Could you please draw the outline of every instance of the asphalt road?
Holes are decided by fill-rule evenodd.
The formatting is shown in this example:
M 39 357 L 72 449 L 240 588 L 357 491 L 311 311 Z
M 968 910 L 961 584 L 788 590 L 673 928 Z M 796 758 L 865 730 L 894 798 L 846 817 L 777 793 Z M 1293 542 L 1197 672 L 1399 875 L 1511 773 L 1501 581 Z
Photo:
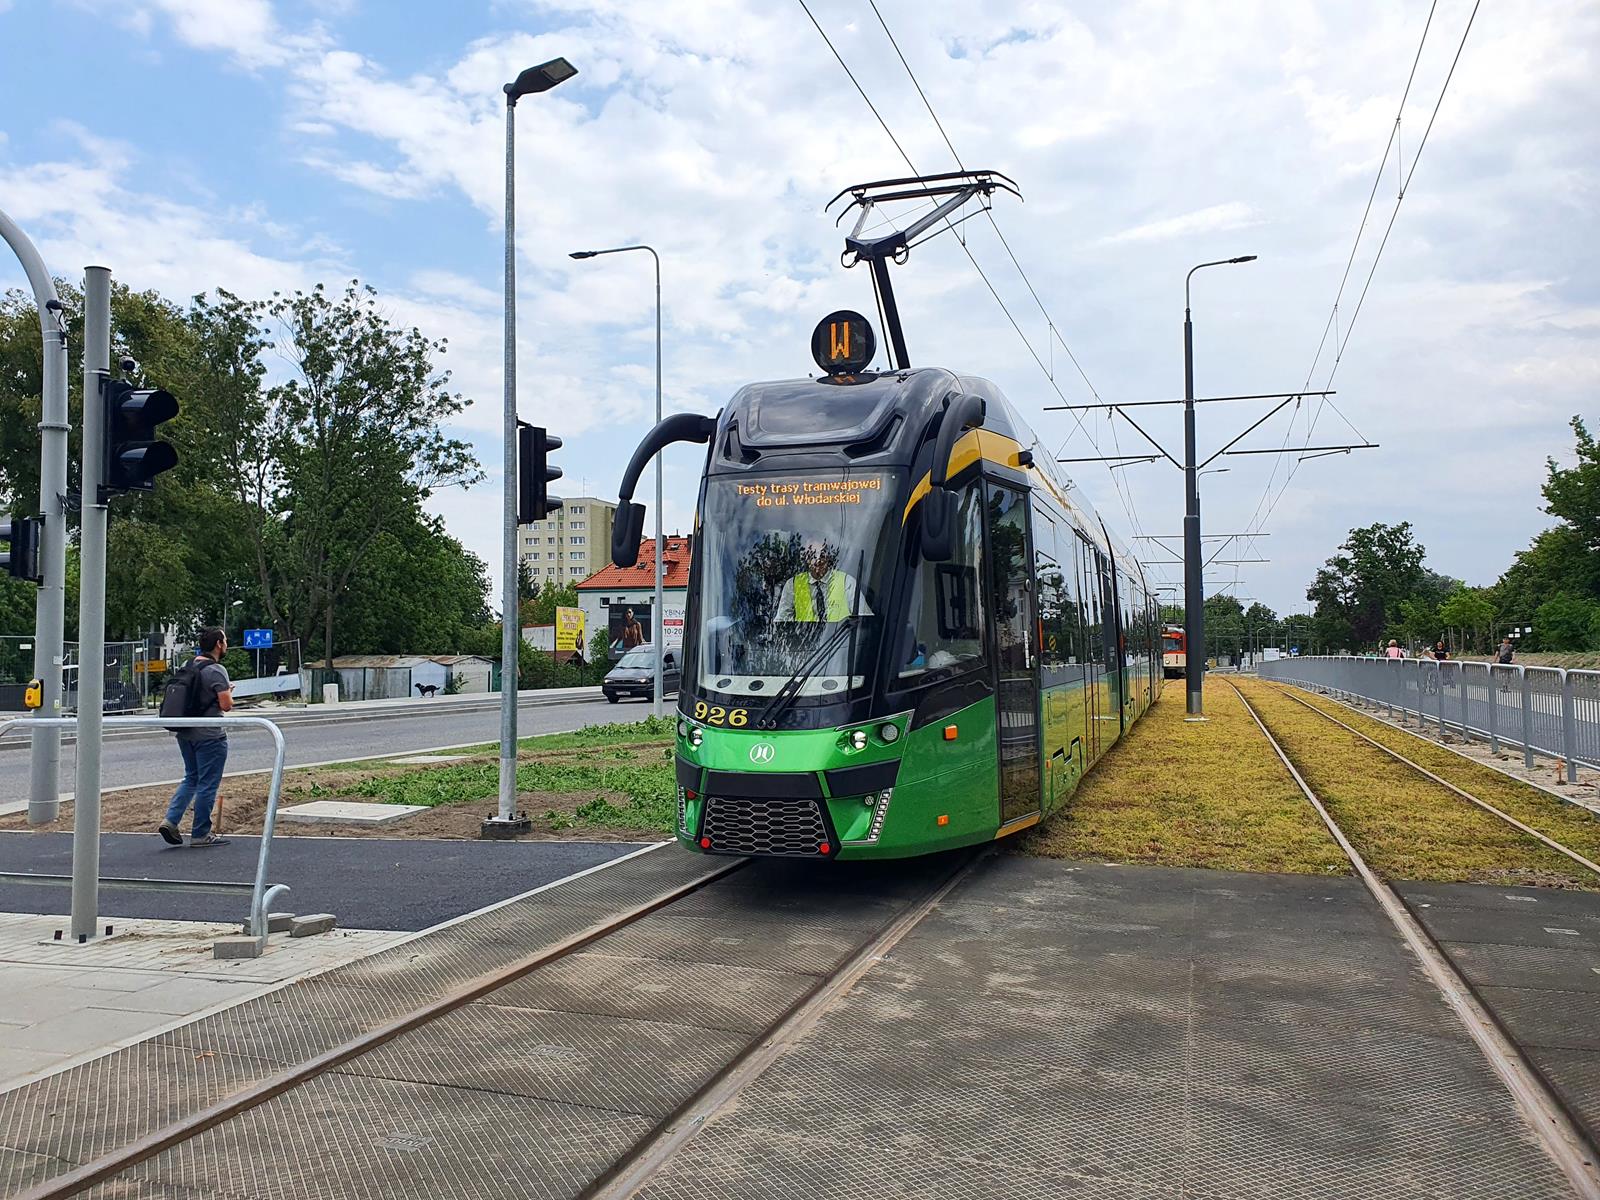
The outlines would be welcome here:
M 502 900 L 637 849 L 637 844 L 580 842 L 519 842 L 287 837 L 274 840 L 268 882 L 288 884 L 292 890 L 278 908 L 302 914 L 332 911 L 345 928 L 416 930 Z M 260 838 L 231 836 L 227 845 L 211 848 L 169 847 L 153 834 L 105 834 L 101 840 L 101 873 L 108 877 L 253 881 Z M 101 886 L 101 924 L 119 917 L 244 922 L 248 912 L 248 894 L 238 895 L 133 891 Z M 71 875 L 71 834 L 0 832 L 0 871 Z M 59 915 L 69 908 L 69 888 L 0 883 L 0 911 Z
M 419 705 L 396 710 L 322 719 L 302 716 L 282 723 L 286 744 L 286 762 L 290 767 L 431 749 L 437 747 L 498 741 L 499 708 Z M 183 773 L 173 736 L 157 729 L 149 733 L 120 733 L 104 741 L 102 776 L 104 788 L 174 782 Z M 614 705 L 600 699 L 559 704 L 522 704 L 519 710 L 519 732 L 522 736 L 568 731 L 599 722 L 637 721 L 649 715 L 651 705 L 641 700 Z M 273 761 L 272 741 L 265 730 L 241 728 L 231 734 L 227 773 L 269 769 Z M 16 739 L 0 745 L 0 802 L 28 799 L 28 753 L 24 740 Z M 61 792 L 74 791 L 74 747 L 64 746 Z

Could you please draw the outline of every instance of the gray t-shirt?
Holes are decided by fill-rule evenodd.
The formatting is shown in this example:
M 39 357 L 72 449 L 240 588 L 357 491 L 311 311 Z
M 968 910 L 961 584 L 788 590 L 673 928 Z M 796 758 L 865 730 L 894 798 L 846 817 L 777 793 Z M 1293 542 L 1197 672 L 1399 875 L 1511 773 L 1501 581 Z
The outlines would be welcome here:
M 198 715 L 205 717 L 216 717 L 222 715 L 217 700 L 217 694 L 231 688 L 231 681 L 224 667 L 217 663 L 208 661 L 201 667 L 197 685 L 204 702 Z M 186 728 L 177 734 L 180 739 L 193 742 L 225 740 L 227 735 L 223 728 Z

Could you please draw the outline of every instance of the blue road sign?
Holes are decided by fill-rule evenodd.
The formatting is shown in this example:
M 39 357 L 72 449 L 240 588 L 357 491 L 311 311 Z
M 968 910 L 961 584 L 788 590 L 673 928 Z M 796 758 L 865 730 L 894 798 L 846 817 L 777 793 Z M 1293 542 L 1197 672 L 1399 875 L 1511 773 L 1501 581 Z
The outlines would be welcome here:
M 1300 652 L 1300 649 L 1297 645 L 1290 648 L 1290 656 L 1298 656 Z
M 264 649 L 271 648 L 273 644 L 273 630 L 264 628 L 262 629 L 247 629 L 243 631 L 243 646 L 247 649 Z

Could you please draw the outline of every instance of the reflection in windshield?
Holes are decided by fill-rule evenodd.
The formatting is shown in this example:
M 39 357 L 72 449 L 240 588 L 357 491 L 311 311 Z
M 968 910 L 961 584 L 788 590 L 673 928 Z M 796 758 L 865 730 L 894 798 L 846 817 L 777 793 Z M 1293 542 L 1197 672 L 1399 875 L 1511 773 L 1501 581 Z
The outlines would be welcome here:
M 890 542 L 893 487 L 883 472 L 781 475 L 758 481 L 710 480 L 701 520 L 698 679 L 709 690 L 749 697 L 773 697 L 799 672 L 805 677 L 796 695 L 801 698 L 840 694 L 863 685 L 879 632 L 877 614 L 882 605 L 880 575 L 886 580 L 887 556 L 879 547 Z

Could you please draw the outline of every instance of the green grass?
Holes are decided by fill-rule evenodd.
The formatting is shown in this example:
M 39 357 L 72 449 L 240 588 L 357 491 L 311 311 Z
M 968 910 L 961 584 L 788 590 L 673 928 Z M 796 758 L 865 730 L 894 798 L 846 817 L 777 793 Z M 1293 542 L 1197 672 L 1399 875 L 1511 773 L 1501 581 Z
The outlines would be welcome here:
M 1600 817 L 1441 747 L 1373 720 L 1330 701 L 1258 682 L 1243 682 L 1247 694 L 1297 762 L 1306 755 L 1302 770 L 1375 869 L 1390 878 L 1540 884 L 1591 889 L 1600 887 L 1600 878 L 1330 723 L 1318 717 L 1290 697 L 1300 698 L 1593 860 L 1600 857 Z
M 655 743 L 667 744 L 675 733 L 676 717 L 664 716 L 658 719 L 652 716 L 640 721 L 596 724 L 572 732 L 532 736 L 518 740 L 519 752 L 542 752 L 584 748 L 602 745 L 635 745 Z M 450 752 L 462 754 L 486 754 L 498 752 L 499 743 L 485 743 Z
M 1068 804 L 1019 845 L 1024 852 L 1051 857 L 1244 871 L 1347 875 L 1348 863 L 1307 804 L 1234 693 L 1220 682 L 1208 682 L 1205 689 L 1206 723 L 1187 723 L 1183 687 L 1169 684 L 1160 700 L 1093 766 Z
M 576 828 L 671 831 L 676 814 L 676 789 L 669 738 L 675 721 L 648 719 L 643 722 L 593 725 L 574 732 L 533 737 L 519 741 L 518 792 L 536 793 L 559 803 L 543 814 L 553 831 Z M 389 762 L 351 763 L 331 770 L 366 772 L 363 777 L 331 786 L 313 781 L 296 792 L 301 797 L 335 796 L 356 797 L 389 804 L 430 807 L 477 803 L 493 799 L 498 790 L 498 762 L 484 761 L 399 767 Z M 494 753 L 496 745 L 459 751 L 469 755 Z M 526 762 L 528 753 L 544 756 Z

